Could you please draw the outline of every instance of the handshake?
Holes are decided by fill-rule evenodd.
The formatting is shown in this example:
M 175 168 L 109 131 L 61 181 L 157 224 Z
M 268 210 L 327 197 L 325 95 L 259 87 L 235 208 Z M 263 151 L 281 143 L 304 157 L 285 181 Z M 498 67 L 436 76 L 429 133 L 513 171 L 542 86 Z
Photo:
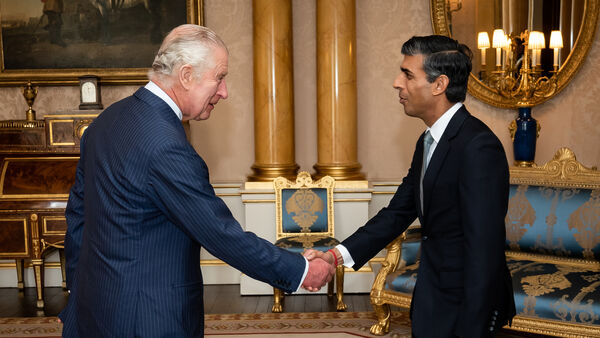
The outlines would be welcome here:
M 325 252 L 310 249 L 305 251 L 303 255 L 309 262 L 309 266 L 307 274 L 302 285 L 303 288 L 309 291 L 314 292 L 319 291 L 321 287 L 322 287 L 331 281 L 336 272 L 336 264 L 341 261 L 341 256 L 337 250 L 335 249 Z

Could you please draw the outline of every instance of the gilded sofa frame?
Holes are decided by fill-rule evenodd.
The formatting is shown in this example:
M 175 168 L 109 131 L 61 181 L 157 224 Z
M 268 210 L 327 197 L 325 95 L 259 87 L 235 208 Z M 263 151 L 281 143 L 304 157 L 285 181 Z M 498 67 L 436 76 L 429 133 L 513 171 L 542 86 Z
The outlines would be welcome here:
M 561 148 L 555 154 L 552 160 L 541 166 L 534 165 L 530 167 L 510 167 L 510 183 L 542 186 L 590 189 L 600 189 L 600 171 L 595 167 L 589 168 L 584 166 L 576 160 L 575 154 L 569 148 Z M 410 307 L 412 295 L 405 294 L 385 289 L 386 277 L 397 269 L 401 256 L 402 242 L 412 237 L 405 232 L 388 245 L 385 259 L 374 281 L 370 295 L 371 302 L 377 317 L 377 323 L 371 326 L 370 332 L 375 335 L 384 335 L 389 332 L 391 317 L 390 305 L 406 308 Z M 581 324 L 566 323 L 548 320 L 531 318 L 518 315 L 513 318 L 510 329 L 518 331 L 555 336 L 578 337 L 600 337 L 600 326 Z M 531 260 L 543 262 L 556 262 L 567 263 L 574 266 L 584 266 L 588 269 L 600 269 L 600 262 L 593 260 L 564 258 L 548 255 L 510 251 L 506 252 L 507 257 Z

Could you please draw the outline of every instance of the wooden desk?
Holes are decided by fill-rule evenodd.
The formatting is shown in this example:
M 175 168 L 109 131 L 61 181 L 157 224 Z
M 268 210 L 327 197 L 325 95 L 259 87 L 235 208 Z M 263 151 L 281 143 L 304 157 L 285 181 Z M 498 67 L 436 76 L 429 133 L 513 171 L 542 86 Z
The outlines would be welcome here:
M 0 121 L 0 221 L 0 258 L 16 260 L 18 281 L 18 287 L 23 289 L 23 269 L 25 260 L 30 260 L 33 267 L 37 293 L 37 308 L 43 308 L 44 258 L 49 251 L 59 249 L 63 274 L 63 287 L 65 286 L 63 245 L 66 228 L 66 222 L 64 214 L 70 188 L 74 181 L 76 167 L 79 159 L 79 141 L 86 128 L 101 111 L 80 111 L 76 110 L 46 115 L 44 120 L 29 121 Z

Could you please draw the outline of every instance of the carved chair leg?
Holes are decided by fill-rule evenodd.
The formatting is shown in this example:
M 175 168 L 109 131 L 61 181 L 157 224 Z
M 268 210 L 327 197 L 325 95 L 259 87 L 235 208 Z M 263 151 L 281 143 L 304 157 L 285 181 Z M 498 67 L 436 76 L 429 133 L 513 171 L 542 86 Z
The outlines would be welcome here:
M 24 266 L 24 260 L 22 259 L 16 259 L 15 261 L 16 265 L 17 277 L 17 285 L 18 289 L 22 291 L 24 288 L 23 278 Z
M 43 259 L 32 259 L 32 263 L 34 272 L 36 286 L 37 296 L 37 300 L 36 305 L 38 309 L 42 309 L 44 306 L 43 294 L 44 270 Z
M 336 310 L 339 311 L 344 311 L 347 309 L 347 305 L 343 302 L 343 297 L 344 275 L 344 266 L 341 265 L 336 267 L 336 289 L 337 303 Z
M 389 304 L 385 304 L 379 305 L 373 304 L 373 306 L 378 322 L 371 326 L 370 330 L 371 334 L 376 335 L 384 335 L 388 333 L 390 325 L 391 317 L 391 310 Z
M 327 294 L 328 298 L 334 297 L 333 296 L 334 289 L 335 277 L 328 283 L 328 287 Z
M 60 262 L 62 278 L 62 287 L 65 291 L 66 289 L 66 266 L 65 268 L 66 263 L 64 249 L 60 249 L 58 250 L 59 254 Z
M 283 291 L 277 288 L 274 288 L 274 303 L 272 307 L 272 312 L 275 313 L 281 313 L 283 310 L 282 306 L 282 302 L 284 297 L 284 295 Z

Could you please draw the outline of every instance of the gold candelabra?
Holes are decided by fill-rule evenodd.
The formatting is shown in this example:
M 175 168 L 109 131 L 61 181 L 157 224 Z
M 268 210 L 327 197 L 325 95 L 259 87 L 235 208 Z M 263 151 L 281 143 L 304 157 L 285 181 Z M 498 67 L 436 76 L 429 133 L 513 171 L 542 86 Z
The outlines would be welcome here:
M 506 35 L 502 29 L 494 30 L 492 47 L 496 49 L 496 63 L 495 70 L 488 76 L 485 70 L 485 50 L 490 47 L 489 38 L 486 31 L 478 34 L 478 46 L 482 53 L 482 79 L 486 81 L 489 86 L 494 89 L 502 96 L 515 101 L 518 107 L 532 107 L 537 98 L 546 98 L 551 96 L 556 92 L 557 86 L 556 76 L 542 76 L 541 61 L 541 49 L 545 48 L 545 41 L 543 33 L 534 31 L 530 32 L 526 30 L 520 34 Z M 554 48 L 554 67 L 551 73 L 555 74 L 558 70 L 558 51 L 562 46 L 562 39 L 559 31 L 553 31 L 551 39 L 550 48 Z M 523 52 L 519 54 L 521 47 Z M 501 56 L 504 51 L 504 58 Z

